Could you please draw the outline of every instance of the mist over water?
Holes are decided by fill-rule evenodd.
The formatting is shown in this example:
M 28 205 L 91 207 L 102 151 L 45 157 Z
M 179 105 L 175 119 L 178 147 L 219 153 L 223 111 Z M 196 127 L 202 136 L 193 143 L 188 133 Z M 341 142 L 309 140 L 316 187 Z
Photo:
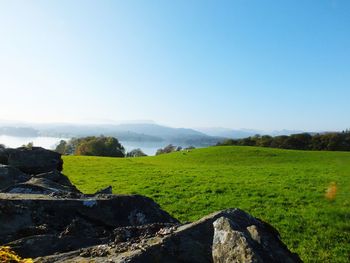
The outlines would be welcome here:
M 20 137 L 14 136 L 0 135 L 0 144 L 4 144 L 7 147 L 15 148 L 17 147 L 21 147 L 22 145 L 26 145 L 31 142 L 32 142 L 34 146 L 39 146 L 48 149 L 55 149 L 60 140 L 68 140 L 67 138 L 49 137 Z

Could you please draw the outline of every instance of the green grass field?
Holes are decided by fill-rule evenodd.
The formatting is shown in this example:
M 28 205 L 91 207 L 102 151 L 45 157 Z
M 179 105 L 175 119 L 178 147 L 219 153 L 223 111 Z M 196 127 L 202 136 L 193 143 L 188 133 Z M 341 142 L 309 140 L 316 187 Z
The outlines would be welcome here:
M 269 223 L 279 230 L 282 239 L 292 251 L 297 252 L 305 262 L 349 262 L 350 250 L 350 152 L 325 152 L 297 151 L 250 147 L 234 147 L 212 147 L 151 157 L 129 158 L 113 158 L 70 156 L 64 157 L 64 172 L 80 190 L 86 193 L 92 193 L 101 188 L 112 185 L 114 194 L 141 194 L 152 198 L 171 214 L 184 222 L 196 220 L 211 212 L 227 208 L 239 207 Z M 332 181 L 337 185 L 336 197 L 333 201 L 325 198 L 325 193 Z

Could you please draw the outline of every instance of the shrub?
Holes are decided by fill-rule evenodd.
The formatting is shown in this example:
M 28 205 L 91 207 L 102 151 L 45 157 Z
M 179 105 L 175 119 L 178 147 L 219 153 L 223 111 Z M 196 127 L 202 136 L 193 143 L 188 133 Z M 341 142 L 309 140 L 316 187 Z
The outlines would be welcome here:
M 129 157 L 138 157 L 147 156 L 141 149 L 137 148 L 138 149 L 133 149 L 132 151 L 128 152 L 126 156 Z

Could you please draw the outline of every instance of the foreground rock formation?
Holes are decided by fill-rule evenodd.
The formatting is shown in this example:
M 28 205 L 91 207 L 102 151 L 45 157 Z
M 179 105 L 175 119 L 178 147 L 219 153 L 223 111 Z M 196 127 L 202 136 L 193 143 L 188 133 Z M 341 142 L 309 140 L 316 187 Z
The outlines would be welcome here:
M 60 155 L 40 148 L 20 149 L 6 149 L 0 153 L 0 238 L 0 246 L 4 245 L 9 246 L 21 256 L 33 258 L 35 262 L 162 262 L 176 263 L 180 262 L 197 263 L 262 262 L 301 262 L 298 256 L 290 252 L 280 239 L 277 231 L 270 225 L 253 217 L 239 209 L 230 209 L 212 214 L 196 222 L 182 225 L 149 198 L 137 195 L 112 195 L 110 186 L 92 195 L 84 195 L 61 172 L 63 163 Z

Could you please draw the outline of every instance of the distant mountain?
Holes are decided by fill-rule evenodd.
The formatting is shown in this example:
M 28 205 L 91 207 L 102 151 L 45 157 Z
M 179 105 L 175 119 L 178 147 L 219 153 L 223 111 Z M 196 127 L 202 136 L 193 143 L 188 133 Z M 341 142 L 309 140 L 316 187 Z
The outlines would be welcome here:
M 4 127 L 0 127 L 0 135 L 14 136 L 17 137 L 35 137 L 39 135 L 39 131 L 35 129 L 27 127 L 10 127 L 6 126 Z
M 114 126 L 116 129 L 125 131 L 129 131 L 144 134 L 160 137 L 164 138 L 165 139 L 169 139 L 176 138 L 184 136 L 197 136 L 208 137 L 208 135 L 192 129 L 182 128 L 174 128 L 160 125 L 156 124 L 146 123 L 130 123 L 126 124 L 121 124 Z
M 62 137 L 69 138 L 73 137 L 96 136 L 103 135 L 108 136 L 112 136 L 116 137 L 120 140 L 138 142 L 142 141 L 155 142 L 159 142 L 163 140 L 162 138 L 150 135 L 135 132 L 126 130 L 119 129 L 116 125 L 84 125 L 62 124 L 42 124 L 34 126 L 39 130 L 40 136 L 55 137 Z
M 288 130 L 282 129 L 284 130 L 277 131 L 273 131 L 269 133 L 268 134 L 272 136 L 286 135 L 297 134 L 303 133 L 306 131 L 298 130 Z M 307 132 L 311 134 L 313 133 Z
M 198 130 L 208 135 L 212 136 L 216 136 L 228 138 L 232 138 L 236 139 L 250 137 L 248 136 L 253 136 L 261 133 L 261 131 L 255 130 L 251 130 L 243 129 L 237 130 L 226 128 L 222 128 L 219 127 L 215 128 L 199 128 Z
M 272 136 L 283 135 L 287 135 L 303 132 L 301 131 L 290 130 L 272 131 L 268 132 L 259 130 L 219 128 L 202 128 L 198 129 L 180 128 L 176 128 L 160 125 L 149 121 L 143 123 L 131 122 L 119 124 L 118 123 L 102 124 L 75 124 L 53 123 L 49 124 L 7 123 L 0 124 L 0 135 L 8 135 L 26 137 L 33 137 L 40 136 L 65 138 L 103 135 L 108 136 L 113 136 L 119 139 L 120 141 L 141 143 L 148 142 L 164 144 L 172 144 L 184 146 L 205 146 L 214 145 L 225 138 L 244 138 L 258 134 L 263 135 L 267 134 Z
M 99 124 L 93 125 L 71 124 L 33 124 L 34 128 L 39 131 L 40 136 L 59 137 L 69 137 L 96 136 L 103 135 L 117 137 L 120 141 L 137 142 L 160 142 L 176 144 L 186 146 L 192 145 L 195 146 L 207 146 L 216 144 L 219 141 L 223 139 L 216 136 L 211 136 L 192 129 L 182 128 L 174 128 L 160 125 L 147 122 L 149 123 L 135 123 L 113 124 Z

